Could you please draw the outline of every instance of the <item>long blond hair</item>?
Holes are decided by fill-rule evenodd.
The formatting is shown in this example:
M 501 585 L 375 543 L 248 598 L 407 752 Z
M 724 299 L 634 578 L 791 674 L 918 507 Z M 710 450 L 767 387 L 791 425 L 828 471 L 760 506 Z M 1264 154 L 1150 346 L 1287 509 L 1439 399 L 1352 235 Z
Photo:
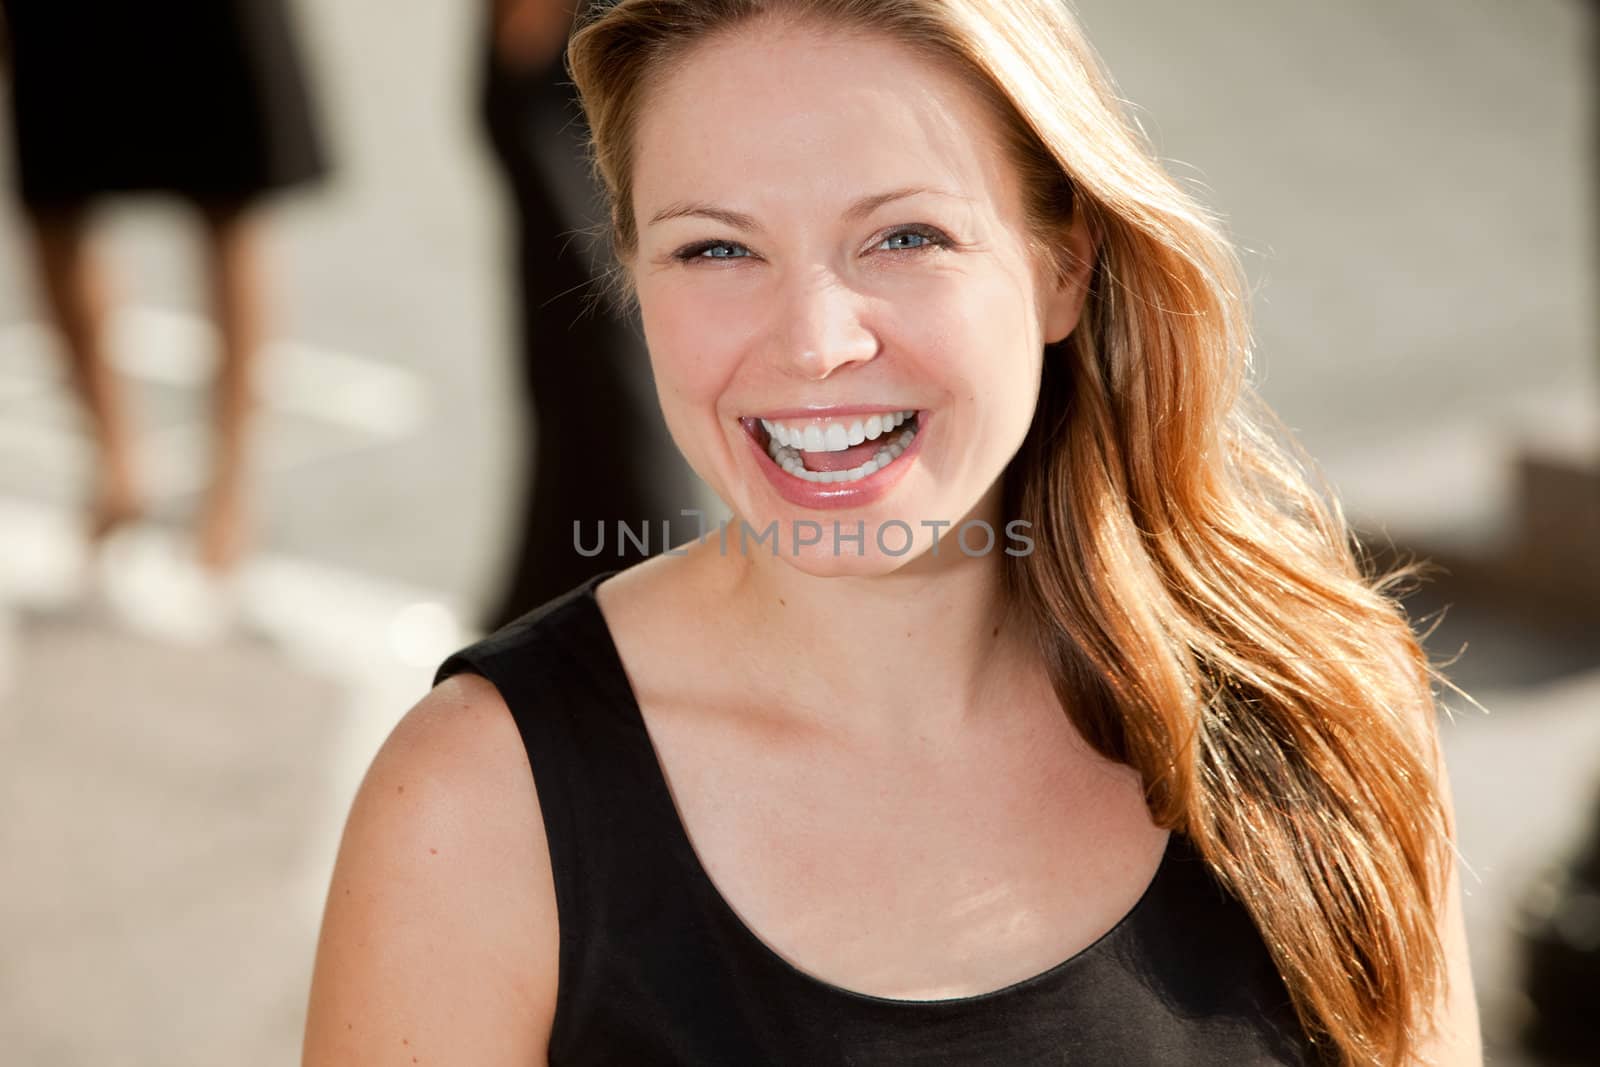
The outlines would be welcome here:
M 1306 1029 L 1335 1059 L 1349 1063 L 1407 1063 L 1425 1036 L 1445 978 L 1438 923 L 1452 838 L 1438 784 L 1431 682 L 1438 679 L 1393 596 L 1411 567 L 1372 577 L 1333 495 L 1312 485 L 1309 463 L 1250 388 L 1247 303 L 1238 260 L 1216 221 L 1168 177 L 1122 110 L 1092 50 L 1060 0 L 622 0 L 600 6 L 572 37 L 568 63 L 590 123 L 596 168 L 610 195 L 612 242 L 624 259 L 637 245 L 631 186 L 636 123 L 647 88 L 695 45 L 755 17 L 788 17 L 882 35 L 951 63 L 996 110 L 1027 188 L 1034 240 L 1063 270 L 1062 224 L 1081 218 L 1098 238 L 1089 297 L 1078 329 L 1047 353 L 1037 413 L 1024 444 L 1005 473 L 1006 513 L 1031 521 L 1038 550 L 1006 559 L 1008 591 L 1030 616 L 1061 704 L 1098 752 L 1141 771 L 1154 821 L 1189 836 L 1218 877 L 1254 917 Z

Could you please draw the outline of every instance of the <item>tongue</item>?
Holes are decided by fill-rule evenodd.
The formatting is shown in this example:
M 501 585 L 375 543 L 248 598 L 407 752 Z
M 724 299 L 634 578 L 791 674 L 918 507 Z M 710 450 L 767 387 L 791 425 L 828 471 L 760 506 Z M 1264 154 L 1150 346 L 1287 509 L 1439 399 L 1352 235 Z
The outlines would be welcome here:
M 804 451 L 800 452 L 801 461 L 806 470 L 817 471 L 849 470 L 863 465 L 869 461 L 880 451 L 888 446 L 891 434 L 882 434 L 877 439 L 864 441 L 859 445 L 853 446 L 842 451 L 813 453 Z

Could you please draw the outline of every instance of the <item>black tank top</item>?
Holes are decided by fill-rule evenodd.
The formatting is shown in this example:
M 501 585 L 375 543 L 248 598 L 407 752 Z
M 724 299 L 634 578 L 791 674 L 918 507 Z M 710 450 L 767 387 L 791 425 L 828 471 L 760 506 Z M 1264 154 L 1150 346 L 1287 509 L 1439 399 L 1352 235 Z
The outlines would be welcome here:
M 1154 879 L 1132 911 L 1092 946 L 1044 972 L 998 991 L 943 1001 L 900 1001 L 846 991 L 798 970 L 755 936 L 714 888 L 691 846 L 593 589 L 611 573 L 599 575 L 443 661 L 434 683 L 461 672 L 481 674 L 499 690 L 520 729 L 542 809 L 554 877 L 560 932 L 558 995 L 548 1054 L 551 1065 L 917 1065 L 1183 1065 L 1312 1064 L 1318 1061 L 1294 1018 L 1285 988 L 1249 915 L 1218 884 L 1186 838 L 1174 832 Z

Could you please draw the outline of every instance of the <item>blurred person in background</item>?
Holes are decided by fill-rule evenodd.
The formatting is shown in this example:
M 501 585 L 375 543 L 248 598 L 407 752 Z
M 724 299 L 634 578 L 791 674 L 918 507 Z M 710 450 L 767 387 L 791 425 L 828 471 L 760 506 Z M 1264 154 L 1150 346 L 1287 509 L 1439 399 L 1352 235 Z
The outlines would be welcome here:
M 613 532 L 619 519 L 636 531 L 647 522 L 649 555 L 685 539 L 689 523 L 679 512 L 697 506 L 696 478 L 673 444 L 657 405 L 648 356 L 634 317 L 603 298 L 609 263 L 606 246 L 594 236 L 605 227 L 606 208 L 588 167 L 586 123 L 566 74 L 562 48 L 584 0 L 489 0 L 481 102 L 483 121 L 514 212 L 517 325 L 523 404 L 533 431 L 510 575 L 485 616 L 488 629 L 496 629 L 587 579 L 616 566 L 620 546 L 608 541 L 600 554 L 586 557 L 575 549 L 574 523 L 582 523 L 584 549 L 593 551 L 596 525 Z M 671 541 L 663 537 L 663 523 L 670 523 Z
M 108 333 L 112 286 L 92 240 L 92 212 L 110 195 L 153 193 L 176 195 L 193 206 L 202 224 L 210 292 L 221 343 L 214 399 L 214 450 L 210 482 L 194 529 L 196 561 L 214 578 L 232 574 L 249 542 L 246 482 L 254 362 L 265 333 L 257 206 L 265 194 L 320 178 L 329 169 L 284 0 L 165 0 L 149 5 L 110 0 L 0 0 L 11 96 L 15 175 L 47 306 L 61 337 L 73 387 L 87 410 L 98 463 L 86 532 L 92 546 L 142 514 L 143 503 L 130 414 L 110 364 Z

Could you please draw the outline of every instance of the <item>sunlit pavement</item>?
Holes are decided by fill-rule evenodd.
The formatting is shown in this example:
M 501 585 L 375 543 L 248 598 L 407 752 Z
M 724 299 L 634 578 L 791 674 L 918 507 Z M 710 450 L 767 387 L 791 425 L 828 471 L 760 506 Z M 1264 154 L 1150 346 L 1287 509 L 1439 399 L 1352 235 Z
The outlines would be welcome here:
M 233 1062 L 294 1062 L 316 925 L 342 818 L 362 772 L 395 719 L 425 691 L 438 660 L 466 638 L 466 610 L 455 596 L 328 564 L 265 551 L 254 555 L 226 582 L 211 581 L 194 563 L 187 528 L 152 519 L 116 533 L 96 555 L 86 551 L 75 508 L 49 499 L 82 460 L 83 445 L 44 401 L 8 424 L 0 448 L 10 496 L 0 497 L 0 845 L 10 859 L 0 910 L 0 1026 L 10 1062 L 31 1064 Z M 389 436 L 416 432 L 419 392 L 405 374 L 324 354 L 283 351 L 265 398 L 260 468 L 273 478 L 350 451 L 381 450 Z M 149 491 L 154 513 L 196 489 L 204 436 L 151 419 Z M 185 352 L 181 343 L 150 347 L 139 341 L 139 323 L 173 325 L 166 317 L 136 315 L 127 346 L 130 376 L 143 390 L 196 391 L 186 360 L 140 363 L 139 354 Z M 33 401 L 18 382 L 38 381 L 22 333 L 0 333 L 0 379 L 6 396 Z M 381 416 L 364 416 L 360 402 L 317 408 L 344 389 L 384 400 Z
M 215 586 L 192 565 L 187 525 L 204 478 L 210 348 L 184 216 L 160 203 L 109 214 L 104 235 L 125 299 L 114 346 L 135 403 L 150 516 L 88 559 L 77 536 L 89 452 L 34 308 L 15 219 L 0 215 L 0 854 L 7 858 L 0 908 L 0 1059 L 25 1065 L 293 1063 L 318 919 L 341 823 L 362 772 L 394 721 L 423 694 L 439 657 L 463 639 L 503 568 L 519 464 L 515 372 L 506 347 L 498 206 L 471 121 L 471 6 L 352 3 L 302 5 L 342 169 L 336 184 L 279 208 L 271 248 L 280 279 L 276 341 L 262 362 L 262 411 L 253 476 L 261 548 L 231 584 Z M 1197 168 L 1254 256 L 1265 393 L 1303 435 L 1360 519 L 1400 539 L 1483 549 L 1502 535 L 1510 499 L 1502 456 L 1531 435 L 1583 442 L 1593 433 L 1592 325 L 1581 312 L 1592 281 L 1579 143 L 1578 6 L 1543 0 L 1502 15 L 1438 0 L 1320 10 L 1242 1 L 1225 20 L 1200 4 L 1082 0 L 1077 6 L 1167 156 Z M 1519 1015 L 1509 915 L 1536 871 L 1576 835 L 1600 771 L 1600 679 L 1570 633 L 1550 637 L 1479 604 L 1443 630 L 1487 716 L 1461 703 L 1443 733 L 1460 811 L 1476 975 L 1492 1039 Z M 1494 100 L 1459 95 L 1492 66 Z

